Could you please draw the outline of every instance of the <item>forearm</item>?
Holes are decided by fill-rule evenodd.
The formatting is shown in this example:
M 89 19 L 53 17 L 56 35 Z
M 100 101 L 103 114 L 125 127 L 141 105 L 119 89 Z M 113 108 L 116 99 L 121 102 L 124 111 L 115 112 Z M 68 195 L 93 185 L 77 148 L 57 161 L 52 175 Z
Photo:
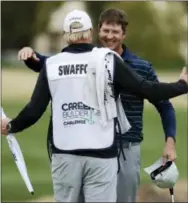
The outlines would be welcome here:
M 188 92 L 188 86 L 184 81 L 180 81 L 173 83 L 162 83 L 154 82 L 146 80 L 139 76 L 136 72 L 132 70 L 124 63 L 118 59 L 116 57 L 115 66 L 115 74 L 114 79 L 117 84 L 121 85 L 124 90 L 137 94 L 138 94 L 144 98 L 146 98 L 152 102 L 158 102 L 162 100 L 167 100 L 174 97 L 184 94 Z
M 23 110 L 19 113 L 17 117 L 10 121 L 11 127 L 10 133 L 15 133 L 20 132 L 25 129 L 31 126 L 37 122 L 37 121 L 42 115 L 45 110 L 44 108 L 36 108 L 30 103 L 28 104 L 27 104 Z
M 45 68 L 43 69 L 42 69 L 39 75 L 35 88 L 30 101 L 20 113 L 19 113 L 17 117 L 10 122 L 11 126 L 11 128 L 10 132 L 14 133 L 19 132 L 29 127 L 35 123 L 42 115 L 45 111 L 51 98 L 48 84 L 46 76 Z
M 141 86 L 141 93 L 144 97 L 149 99 L 151 101 L 157 102 L 161 100 L 168 100 L 168 99 L 176 97 L 186 93 L 188 93 L 188 86 L 185 82 L 181 80 L 173 83 L 164 83 L 152 82 L 144 80 Z
M 162 102 L 155 104 L 154 104 L 160 115 L 163 127 L 163 129 L 165 133 L 165 139 L 167 139 L 169 137 L 173 138 L 175 142 L 176 132 L 176 120 L 175 111 L 172 105 L 169 101 L 162 101 Z

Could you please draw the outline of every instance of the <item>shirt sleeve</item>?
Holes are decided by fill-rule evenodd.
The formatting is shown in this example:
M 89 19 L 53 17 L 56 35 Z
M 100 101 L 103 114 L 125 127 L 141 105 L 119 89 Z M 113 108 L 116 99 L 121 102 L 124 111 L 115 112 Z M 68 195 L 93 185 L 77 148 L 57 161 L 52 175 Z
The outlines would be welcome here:
M 11 133 L 16 133 L 21 131 L 29 127 L 35 123 L 36 123 L 38 119 L 42 116 L 46 109 L 51 98 L 49 88 L 47 79 L 46 74 L 46 68 L 43 68 L 40 73 L 35 87 L 31 98 L 29 103 L 23 108 L 16 118 L 15 118 L 10 122 L 11 126 L 10 134 Z
M 155 107 L 159 113 L 161 118 L 162 123 L 166 138 L 168 137 L 172 137 L 175 141 L 176 133 L 176 119 L 175 110 L 173 107 L 172 103 L 168 100 L 163 100 L 163 101 L 152 103 Z M 159 80 L 151 64 L 150 63 L 149 67 L 147 79 L 151 81 L 158 82 L 159 82 Z
M 116 87 L 116 85 L 128 92 L 130 92 L 134 94 L 138 94 L 142 97 L 147 99 L 151 102 L 157 102 L 162 100 L 166 100 L 186 93 L 188 92 L 188 86 L 185 81 L 181 80 L 178 81 L 173 83 L 162 83 L 150 81 L 146 80 L 140 76 L 125 63 L 119 57 L 115 56 L 114 64 L 114 82 Z
M 25 65 L 30 69 L 36 72 L 40 72 L 41 70 L 44 66 L 45 61 L 48 57 L 49 56 L 40 55 L 39 53 L 35 52 L 36 55 L 39 59 L 39 61 L 36 61 L 31 58 L 24 61 Z

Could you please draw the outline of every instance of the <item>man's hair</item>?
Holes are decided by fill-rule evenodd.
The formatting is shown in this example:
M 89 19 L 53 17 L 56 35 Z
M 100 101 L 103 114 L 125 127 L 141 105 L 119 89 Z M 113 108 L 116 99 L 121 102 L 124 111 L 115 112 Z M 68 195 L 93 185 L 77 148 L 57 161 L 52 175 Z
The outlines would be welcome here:
M 125 34 L 128 24 L 127 16 L 126 14 L 123 10 L 117 9 L 108 9 L 104 11 L 100 14 L 99 21 L 99 27 L 100 29 L 103 23 L 111 24 L 115 23 L 116 24 L 121 25 L 123 31 Z
M 83 25 L 79 22 L 73 22 L 70 27 L 70 32 L 64 32 L 64 38 L 66 42 L 66 43 L 71 44 L 83 39 L 86 40 L 91 38 L 92 36 L 91 29 L 89 30 L 77 32 L 71 32 L 71 30 L 78 29 L 82 28 Z

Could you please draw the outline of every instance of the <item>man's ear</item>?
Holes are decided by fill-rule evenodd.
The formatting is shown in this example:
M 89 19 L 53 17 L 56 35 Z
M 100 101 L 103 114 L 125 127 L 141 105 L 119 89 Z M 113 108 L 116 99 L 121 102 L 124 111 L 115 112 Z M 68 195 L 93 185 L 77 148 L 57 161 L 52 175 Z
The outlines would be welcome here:
M 127 27 L 124 32 L 123 40 L 125 40 L 127 37 Z
M 124 42 L 124 40 L 125 40 L 127 36 L 126 33 L 124 33 L 122 38 Z

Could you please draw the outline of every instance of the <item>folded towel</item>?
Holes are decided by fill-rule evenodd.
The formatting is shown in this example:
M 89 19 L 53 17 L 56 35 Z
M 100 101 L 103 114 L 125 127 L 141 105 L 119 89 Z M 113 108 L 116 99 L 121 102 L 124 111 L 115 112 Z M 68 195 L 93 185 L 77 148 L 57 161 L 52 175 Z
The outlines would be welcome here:
M 120 99 L 118 99 L 116 103 L 114 96 L 113 82 L 114 62 L 114 53 L 120 58 L 120 56 L 116 53 L 107 48 L 94 48 L 91 53 L 91 57 L 89 61 L 87 72 L 87 78 L 85 87 L 84 92 L 84 99 L 83 103 L 91 107 L 100 111 L 101 117 L 101 125 L 106 126 L 108 121 L 117 117 L 121 127 L 121 132 L 124 133 L 128 131 L 131 127 L 125 115 Z

